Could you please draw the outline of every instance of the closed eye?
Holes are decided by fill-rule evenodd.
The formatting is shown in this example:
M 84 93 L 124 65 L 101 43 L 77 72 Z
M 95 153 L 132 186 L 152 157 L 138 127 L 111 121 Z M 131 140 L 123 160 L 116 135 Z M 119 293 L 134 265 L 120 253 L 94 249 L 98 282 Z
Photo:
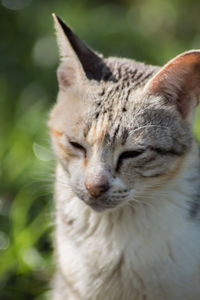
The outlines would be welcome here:
M 138 150 L 128 151 L 124 152 L 120 155 L 118 159 L 117 166 L 116 170 L 118 171 L 120 168 L 123 161 L 124 160 L 131 158 L 134 158 L 140 155 L 144 152 L 144 150 L 140 150 L 140 149 Z
M 85 157 L 86 155 L 86 150 L 83 146 L 76 142 L 70 141 L 69 140 L 69 144 L 74 148 L 84 153 Z

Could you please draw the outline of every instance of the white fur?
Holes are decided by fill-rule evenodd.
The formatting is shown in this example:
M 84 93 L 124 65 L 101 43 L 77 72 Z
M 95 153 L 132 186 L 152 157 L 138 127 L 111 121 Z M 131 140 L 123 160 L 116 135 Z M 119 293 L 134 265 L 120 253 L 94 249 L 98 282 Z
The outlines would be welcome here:
M 86 300 L 166 300 L 200 300 L 200 225 L 189 216 L 187 204 L 195 188 L 195 183 L 188 182 L 187 178 L 192 172 L 196 172 L 197 155 L 189 153 L 178 176 L 158 190 L 153 191 L 149 197 L 149 205 L 137 205 L 133 208 L 126 206 L 100 213 L 95 212 L 73 194 L 68 185 L 68 178 L 62 167 L 58 164 L 57 173 L 56 194 L 57 208 L 56 241 L 58 265 L 66 281 L 68 297 L 64 298 L 57 293 L 53 299 Z

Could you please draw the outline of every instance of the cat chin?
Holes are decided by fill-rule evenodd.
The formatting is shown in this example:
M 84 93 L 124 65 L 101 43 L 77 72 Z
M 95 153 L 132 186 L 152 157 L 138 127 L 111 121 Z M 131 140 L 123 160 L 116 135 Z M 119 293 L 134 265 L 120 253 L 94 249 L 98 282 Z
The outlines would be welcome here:
M 94 211 L 98 212 L 102 212 L 108 209 L 108 207 L 105 207 L 98 204 L 92 204 L 88 206 L 94 210 Z
M 119 203 L 106 204 L 102 203 L 86 203 L 87 205 L 95 211 L 97 212 L 101 212 L 109 210 L 114 209 L 120 205 L 118 205 Z

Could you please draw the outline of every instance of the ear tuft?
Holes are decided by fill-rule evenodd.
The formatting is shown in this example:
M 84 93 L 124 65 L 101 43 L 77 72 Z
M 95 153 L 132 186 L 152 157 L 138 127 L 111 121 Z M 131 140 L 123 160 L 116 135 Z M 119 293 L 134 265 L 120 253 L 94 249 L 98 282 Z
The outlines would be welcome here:
M 198 103 L 198 101 L 200 94 L 200 50 L 193 50 L 184 53 L 176 57 L 172 60 L 167 63 L 151 80 L 148 84 L 147 87 L 148 92 L 152 94 L 156 94 L 164 96 L 168 101 L 176 105 L 178 110 L 181 114 L 183 118 L 186 118 Z

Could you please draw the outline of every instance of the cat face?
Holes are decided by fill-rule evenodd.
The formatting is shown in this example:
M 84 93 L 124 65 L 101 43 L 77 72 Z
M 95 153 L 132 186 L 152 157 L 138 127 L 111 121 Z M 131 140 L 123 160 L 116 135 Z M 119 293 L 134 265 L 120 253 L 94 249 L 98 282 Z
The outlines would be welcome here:
M 68 177 L 70 187 L 77 196 L 94 209 L 99 211 L 125 205 L 148 194 L 150 190 L 155 189 L 169 182 L 179 174 L 183 162 L 192 145 L 191 115 L 196 99 L 193 94 L 196 87 L 193 82 L 194 87 L 191 93 L 185 94 L 188 76 L 198 77 L 191 68 L 191 59 L 194 65 L 200 62 L 199 53 L 189 52 L 185 60 L 180 56 L 160 70 L 158 67 L 146 66 L 131 60 L 112 58 L 104 59 L 83 44 L 61 20 L 55 17 L 62 60 L 61 64 L 58 70 L 59 89 L 58 101 L 51 113 L 49 125 L 51 131 L 54 150 L 58 160 L 62 165 Z M 184 75 L 181 79 L 180 72 Z
M 109 208 L 123 204 L 142 194 L 148 193 L 149 188 L 156 187 L 167 180 L 171 180 L 180 164 L 191 140 L 191 135 L 188 127 L 180 117 L 174 108 L 165 104 L 163 99 L 146 98 L 142 90 L 130 93 L 126 103 L 126 109 L 124 109 L 124 103 L 119 101 L 121 92 L 114 92 L 112 106 L 106 111 L 105 107 L 108 101 L 103 95 L 95 94 L 95 90 L 92 85 L 87 91 L 77 92 L 63 92 L 56 106 L 53 111 L 50 123 L 52 128 L 53 145 L 58 158 L 68 174 L 71 188 L 78 197 L 96 209 Z M 60 125 L 56 124 L 59 120 Z M 101 102 L 101 106 L 97 103 Z

